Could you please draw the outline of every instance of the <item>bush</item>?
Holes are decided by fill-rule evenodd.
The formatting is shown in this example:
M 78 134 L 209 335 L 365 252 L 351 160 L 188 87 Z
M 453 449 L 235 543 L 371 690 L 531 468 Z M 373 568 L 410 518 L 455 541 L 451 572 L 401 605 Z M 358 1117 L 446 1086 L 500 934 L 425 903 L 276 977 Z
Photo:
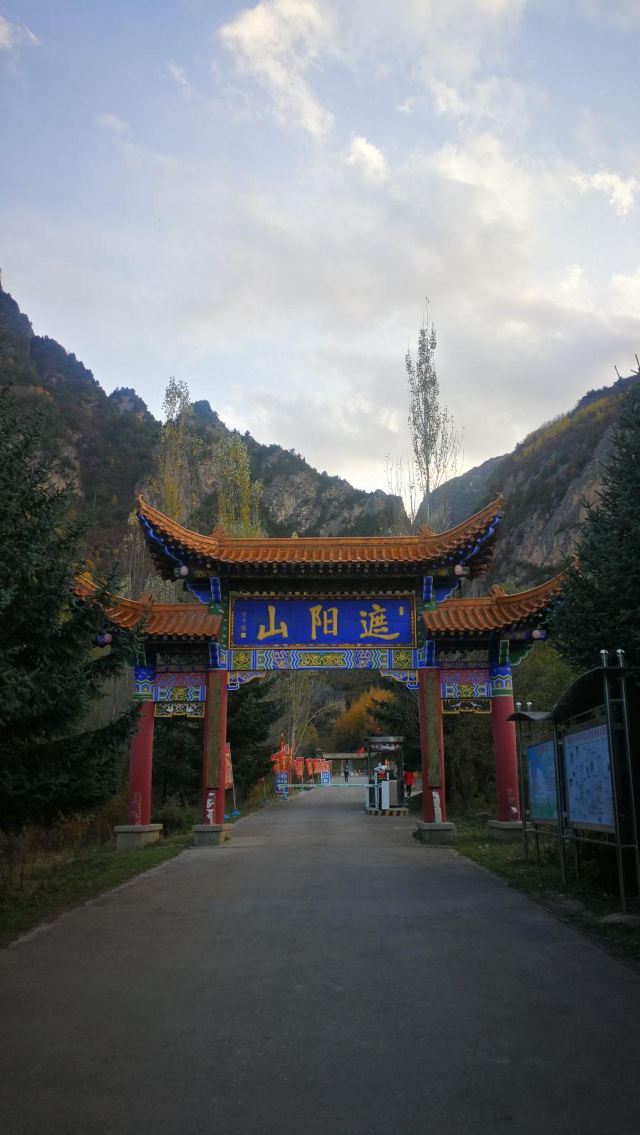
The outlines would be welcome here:
M 23 826 L 19 831 L 0 831 L 0 894 L 11 884 L 20 885 L 33 876 L 44 876 L 54 872 L 59 864 L 70 861 L 88 849 L 109 843 L 112 838 L 114 825 L 127 822 L 127 792 L 123 789 L 93 812 L 84 814 L 74 814 L 60 818 L 57 822 L 47 826 L 31 824 Z
M 202 822 L 202 817 L 199 810 L 195 807 L 181 804 L 176 798 L 165 801 L 154 813 L 153 822 L 163 824 L 164 834 L 189 831 L 193 826 Z

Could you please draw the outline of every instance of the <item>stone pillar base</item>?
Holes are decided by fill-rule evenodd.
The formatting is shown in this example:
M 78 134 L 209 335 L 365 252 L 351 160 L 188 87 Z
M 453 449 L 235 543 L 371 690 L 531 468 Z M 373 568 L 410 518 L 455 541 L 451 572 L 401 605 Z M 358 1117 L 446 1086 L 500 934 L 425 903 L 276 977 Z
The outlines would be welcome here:
M 521 821 L 500 821 L 493 819 L 488 821 L 487 827 L 489 838 L 497 841 L 510 842 L 518 841 L 522 840 L 523 832 L 523 826 Z
M 163 826 L 162 824 L 142 824 L 140 825 L 119 825 L 114 827 L 114 832 L 116 836 L 116 851 L 124 851 L 139 849 L 159 841 Z
M 455 832 L 455 824 L 451 822 L 434 822 L 418 821 L 414 835 L 421 842 L 433 845 L 449 845 L 453 843 Z
M 211 847 L 218 846 L 231 838 L 231 824 L 218 824 L 196 825 L 192 827 L 193 837 L 193 845 L 196 847 Z

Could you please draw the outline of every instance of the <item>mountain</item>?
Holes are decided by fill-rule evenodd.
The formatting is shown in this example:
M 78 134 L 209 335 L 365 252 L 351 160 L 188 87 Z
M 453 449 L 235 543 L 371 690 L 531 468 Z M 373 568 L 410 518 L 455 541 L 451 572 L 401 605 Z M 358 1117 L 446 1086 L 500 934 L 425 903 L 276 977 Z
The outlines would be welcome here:
M 297 453 L 274 444 L 265 447 L 247 433 L 242 437 L 249 454 L 252 477 L 263 482 L 262 508 L 265 527 L 272 536 L 305 535 L 333 536 L 342 535 L 388 535 L 407 530 L 409 522 L 401 499 L 379 490 L 368 492 L 356 489 L 343 479 L 314 469 Z
M 89 549 L 98 560 L 108 558 L 121 542 L 136 495 L 152 472 L 154 449 L 161 428 L 135 390 L 124 386 L 107 396 L 89 369 L 52 339 L 35 336 L 30 323 L 11 296 L 0 289 L 0 383 L 13 383 L 24 401 L 37 406 L 44 417 L 52 451 L 61 453 L 60 478 L 72 487 L 92 516 Z M 263 481 L 263 521 L 268 534 L 332 535 L 389 534 L 405 527 L 408 521 L 401 500 L 381 491 L 367 492 L 355 489 L 345 480 L 318 472 L 299 455 L 275 445 L 264 446 L 247 434 L 243 437 L 250 454 L 252 475 Z M 194 425 L 205 450 L 230 431 L 206 401 L 198 401 L 193 405 Z M 200 495 L 204 500 L 212 491 L 203 462 L 200 474 Z
M 29 321 L 8 293 L 0 290 L 0 384 L 12 383 L 25 404 L 37 407 L 44 420 L 45 434 L 51 452 L 60 454 L 59 479 L 71 486 L 88 513 L 90 522 L 89 545 L 91 554 L 98 559 L 109 557 L 121 541 L 133 503 L 133 491 L 148 471 L 154 445 L 160 428 L 133 390 L 125 392 L 131 399 L 132 411 L 125 409 L 117 391 L 109 398 L 91 372 L 81 362 L 52 339 L 34 335 Z
M 500 581 L 524 587 L 537 583 L 560 567 L 574 549 L 587 506 L 596 502 L 601 481 L 601 467 L 612 447 L 612 430 L 618 415 L 620 398 L 629 385 L 640 380 L 640 373 L 635 373 L 601 389 L 590 391 L 579 400 L 573 410 L 559 416 L 530 433 L 511 453 L 488 461 L 443 485 L 434 496 L 434 508 L 448 508 L 448 524 L 458 524 L 485 501 L 502 491 L 505 501 L 505 515 L 493 563 L 485 582 Z
M 0 383 L 12 382 L 26 403 L 37 405 L 44 416 L 52 451 L 59 453 L 60 480 L 72 486 L 91 518 L 89 553 L 102 562 L 113 555 L 123 539 L 136 493 L 150 477 L 160 426 L 133 388 L 123 387 L 107 396 L 89 369 L 54 340 L 34 335 L 29 321 L 9 294 L 0 290 Z M 497 580 L 525 587 L 551 574 L 573 550 L 587 501 L 596 500 L 602 460 L 609 452 L 621 394 L 640 374 L 633 374 L 608 387 L 587 392 L 573 409 L 536 429 L 508 454 L 493 458 L 442 485 L 433 496 L 433 514 L 446 510 L 448 527 L 463 521 L 500 491 L 505 495 L 505 518 L 488 583 Z M 263 523 L 270 535 L 384 535 L 406 531 L 408 522 L 401 499 L 381 491 L 363 492 L 342 479 L 313 469 L 300 455 L 276 445 L 263 445 L 245 433 L 253 476 L 263 481 Z M 202 400 L 193 405 L 194 427 L 206 452 L 229 431 L 207 400 Z M 210 515 L 213 490 L 209 461 L 198 465 L 198 498 L 196 515 Z
M 490 498 L 492 477 L 505 457 L 494 457 L 458 476 L 452 478 L 441 485 L 432 495 L 432 515 L 444 517 L 447 527 L 453 527 L 483 507 Z M 416 514 L 416 526 L 426 523 L 426 512 L 423 501 Z

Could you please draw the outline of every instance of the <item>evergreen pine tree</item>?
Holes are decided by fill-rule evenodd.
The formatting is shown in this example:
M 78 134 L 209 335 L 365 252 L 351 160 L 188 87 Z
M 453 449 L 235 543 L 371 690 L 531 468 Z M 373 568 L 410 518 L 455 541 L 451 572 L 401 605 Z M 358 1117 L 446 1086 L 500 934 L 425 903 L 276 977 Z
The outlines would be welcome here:
M 270 755 L 274 748 L 266 743 L 270 728 L 282 713 L 283 703 L 273 696 L 273 680 L 263 679 L 252 682 L 229 694 L 227 735 L 231 748 L 235 785 L 243 797 L 257 780 L 272 770 Z
M 245 684 L 229 694 L 228 705 L 227 736 L 231 746 L 234 780 L 240 799 L 246 795 L 257 780 L 271 770 L 271 755 L 275 747 L 266 741 L 273 724 L 282 714 L 283 704 L 274 695 L 275 677 Z M 173 797 L 187 804 L 198 806 L 201 790 L 203 730 L 203 720 L 158 719 L 154 739 L 154 797 L 159 804 Z
M 0 392 L 0 707 L 0 826 L 9 827 L 29 820 L 48 821 L 62 814 L 94 807 L 113 793 L 119 783 L 126 742 L 135 724 L 135 708 L 102 729 L 82 732 L 83 721 L 106 681 L 121 670 L 133 643 L 133 635 L 115 630 L 111 646 L 100 650 L 95 639 L 106 627 L 107 585 L 90 604 L 79 601 L 74 590 L 75 576 L 83 569 L 79 549 L 83 529 L 74 516 L 72 497 L 60 485 L 60 471 L 50 459 L 44 457 L 39 423 L 7 387 Z
M 624 396 L 614 441 L 614 450 L 604 469 L 603 482 L 597 505 L 589 508 L 577 552 L 577 563 L 569 569 L 566 585 L 554 619 L 556 641 L 562 654 L 576 667 L 586 669 L 599 665 L 599 650 L 624 648 L 628 666 L 636 678 L 640 678 L 640 386 L 635 386 Z

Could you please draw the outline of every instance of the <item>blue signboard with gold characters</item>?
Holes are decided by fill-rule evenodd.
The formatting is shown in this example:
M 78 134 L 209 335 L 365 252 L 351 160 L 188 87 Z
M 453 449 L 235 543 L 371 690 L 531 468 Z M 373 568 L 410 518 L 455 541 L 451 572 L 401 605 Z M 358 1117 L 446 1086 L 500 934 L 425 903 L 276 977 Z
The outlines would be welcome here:
M 413 596 L 381 596 L 370 598 L 324 598 L 232 597 L 230 612 L 230 645 L 237 647 L 256 647 L 274 645 L 281 647 L 304 647 L 325 646 L 356 647 L 365 645 L 410 646 L 415 645 L 415 612 Z

